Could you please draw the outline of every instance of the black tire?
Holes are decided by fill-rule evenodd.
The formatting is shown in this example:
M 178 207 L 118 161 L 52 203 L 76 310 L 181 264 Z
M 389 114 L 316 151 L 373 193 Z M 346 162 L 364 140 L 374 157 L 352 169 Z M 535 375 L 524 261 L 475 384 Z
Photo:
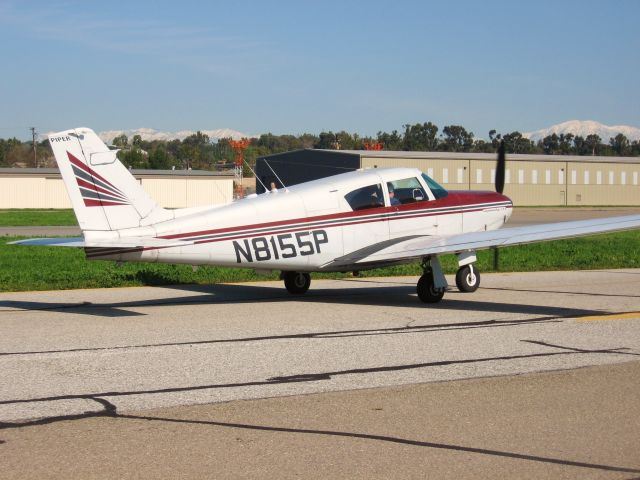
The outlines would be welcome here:
M 418 296 L 422 302 L 427 303 L 437 303 L 443 298 L 444 294 L 444 289 L 436 289 L 433 280 L 432 275 L 426 274 L 421 276 L 417 284 L 417 292 Z
M 456 284 L 458 288 L 461 292 L 475 292 L 478 288 L 480 284 L 480 272 L 474 266 L 472 270 L 471 265 L 467 265 L 458 269 L 456 276 Z
M 308 273 L 296 272 L 284 272 L 283 275 L 285 286 L 289 293 L 297 295 L 303 294 L 309 289 L 311 281 L 310 275 Z

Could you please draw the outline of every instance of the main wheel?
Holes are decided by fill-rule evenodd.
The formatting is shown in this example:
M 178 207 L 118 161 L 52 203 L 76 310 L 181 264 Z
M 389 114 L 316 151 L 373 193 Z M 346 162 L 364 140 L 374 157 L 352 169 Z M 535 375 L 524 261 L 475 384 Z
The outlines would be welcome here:
M 456 284 L 458 288 L 462 292 L 473 292 L 477 290 L 480 284 L 480 274 L 477 268 L 476 268 L 471 264 L 459 268 L 456 274 Z
M 294 294 L 303 294 L 309 289 L 311 280 L 309 273 L 295 272 L 284 272 L 283 277 L 285 286 L 289 293 Z
M 417 292 L 418 296 L 422 302 L 429 303 L 437 303 L 443 298 L 444 294 L 444 289 L 439 289 L 435 288 L 434 282 L 431 274 L 426 274 L 421 276 L 417 284 Z

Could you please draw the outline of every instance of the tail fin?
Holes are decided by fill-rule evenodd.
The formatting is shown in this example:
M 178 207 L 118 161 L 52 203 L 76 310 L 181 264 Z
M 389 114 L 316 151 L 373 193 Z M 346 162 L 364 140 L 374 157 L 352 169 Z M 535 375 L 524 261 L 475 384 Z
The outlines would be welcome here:
M 77 128 L 49 135 L 49 140 L 81 230 L 100 231 L 118 230 L 148 225 L 173 218 L 172 213 L 160 207 L 150 198 L 137 181 L 116 157 L 116 152 L 108 149 L 104 142 L 89 128 Z

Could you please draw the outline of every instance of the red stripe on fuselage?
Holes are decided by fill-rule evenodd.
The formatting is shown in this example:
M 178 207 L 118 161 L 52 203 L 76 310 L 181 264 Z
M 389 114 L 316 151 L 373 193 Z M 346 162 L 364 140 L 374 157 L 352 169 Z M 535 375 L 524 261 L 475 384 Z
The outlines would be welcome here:
M 311 227 L 305 226 L 296 227 L 290 224 L 318 222 L 345 219 L 345 222 L 328 225 L 328 228 L 350 224 L 359 224 L 363 223 L 438 215 L 453 214 L 457 211 L 433 212 L 426 212 L 412 216 L 407 215 L 395 218 L 372 219 L 368 220 L 364 219 L 356 222 L 348 221 L 351 217 L 355 220 L 360 217 L 398 212 L 410 212 L 414 210 L 434 209 L 452 207 L 478 206 L 473 211 L 479 211 L 483 209 L 482 204 L 510 201 L 506 196 L 492 192 L 464 192 L 451 192 L 447 197 L 433 201 L 426 201 L 394 206 L 363 210 L 354 212 L 344 212 L 313 217 L 307 217 L 255 224 L 229 227 L 208 230 L 157 236 L 163 239 L 171 239 L 237 232 L 265 228 L 291 225 L 293 229 L 288 231 L 295 231 L 308 229 Z M 267 233 L 261 232 L 260 233 L 244 234 L 234 238 L 244 238 L 257 235 L 263 235 Z M 201 240 L 201 244 L 208 240 Z M 311 228 L 322 228 L 319 226 Z M 227 236 L 224 240 L 231 238 Z
M 459 213 L 460 210 L 433 212 L 424 211 L 426 206 L 434 209 L 438 208 L 476 206 L 464 212 L 475 212 L 484 210 L 483 204 L 489 205 L 493 203 L 510 201 L 507 197 L 493 192 L 465 192 L 450 192 L 450 196 L 439 200 L 372 209 L 358 212 L 350 212 L 313 217 L 235 227 L 230 227 L 221 229 L 163 236 L 157 237 L 167 239 L 238 231 L 238 235 L 221 238 L 196 240 L 194 244 L 214 243 L 275 234 L 291 233 L 301 231 L 307 231 L 314 228 L 331 228 L 344 226 L 406 219 L 439 215 L 449 215 Z M 297 223 L 303 223 L 318 222 L 324 220 L 333 220 L 342 218 L 346 221 L 324 226 L 317 226 L 301 225 L 297 227 L 293 226 L 285 230 L 278 230 L 264 232 L 242 233 L 241 230 L 274 227 Z M 116 252 L 93 252 L 86 254 L 89 257 L 111 256 L 124 253 L 131 253 L 176 247 L 154 246 L 123 249 Z M 406 215 L 394 217 L 366 219 L 358 220 L 358 217 L 364 217 L 380 213 L 409 212 L 413 210 L 423 210 L 423 212 L 412 215 Z M 100 201 L 95 201 L 98 206 Z M 511 208 L 510 204 L 507 208 Z

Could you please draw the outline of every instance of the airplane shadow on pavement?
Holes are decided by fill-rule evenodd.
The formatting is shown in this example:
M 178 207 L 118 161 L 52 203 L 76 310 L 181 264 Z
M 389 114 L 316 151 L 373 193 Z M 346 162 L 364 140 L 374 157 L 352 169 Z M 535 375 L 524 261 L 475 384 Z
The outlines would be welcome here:
M 63 311 L 69 313 L 109 317 L 126 317 L 141 316 L 147 314 L 131 310 L 140 307 L 156 307 L 165 306 L 249 303 L 260 302 L 265 303 L 310 302 L 324 304 L 376 306 L 390 306 L 410 309 L 429 310 L 433 309 L 489 312 L 566 317 L 574 317 L 601 314 L 601 311 L 571 308 L 551 305 L 531 305 L 516 303 L 477 301 L 473 300 L 473 295 L 461 293 L 454 289 L 448 292 L 442 302 L 435 304 L 425 304 L 419 301 L 413 285 L 392 283 L 382 286 L 376 281 L 374 286 L 361 286 L 349 289 L 321 288 L 309 290 L 305 295 L 291 295 L 278 284 L 278 288 L 243 284 L 179 285 L 157 288 L 190 292 L 190 295 L 127 301 L 98 303 L 86 302 L 71 303 L 65 302 L 41 302 L 30 300 L 0 300 L 0 315 L 5 311 Z M 565 293 L 591 295 L 583 292 L 544 292 L 536 290 L 525 290 L 534 293 Z M 510 291 L 524 291 L 522 290 L 503 289 Z M 606 296 L 617 296 L 608 294 L 598 294 Z

